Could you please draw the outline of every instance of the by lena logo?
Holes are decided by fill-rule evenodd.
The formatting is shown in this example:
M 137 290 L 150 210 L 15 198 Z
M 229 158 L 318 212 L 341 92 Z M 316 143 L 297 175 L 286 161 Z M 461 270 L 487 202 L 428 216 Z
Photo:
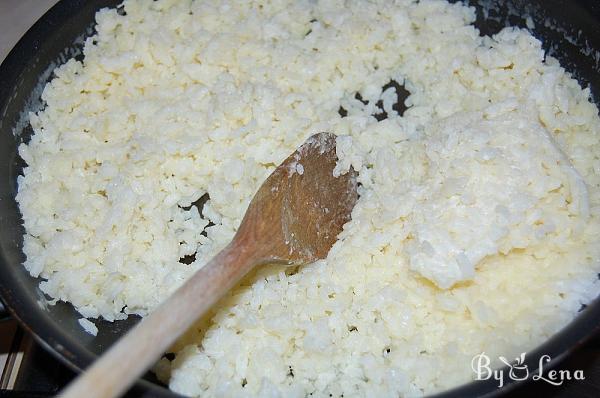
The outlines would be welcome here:
M 508 367 L 508 375 L 505 368 L 499 369 L 492 369 L 490 358 L 483 352 L 474 356 L 471 363 L 472 369 L 476 376 L 476 380 L 487 380 L 491 378 L 498 381 L 498 388 L 503 387 L 507 379 L 518 381 L 525 380 L 530 376 L 528 366 L 525 362 L 526 353 L 522 353 L 519 357 L 515 358 L 514 362 L 509 362 L 505 357 L 501 356 L 498 359 Z M 551 359 L 549 355 L 544 355 L 540 357 L 537 370 L 532 376 L 532 380 L 536 381 L 540 380 L 556 386 L 562 385 L 565 380 L 585 380 L 583 370 L 577 370 L 573 371 L 567 370 L 549 370 L 545 375 L 544 367 Z

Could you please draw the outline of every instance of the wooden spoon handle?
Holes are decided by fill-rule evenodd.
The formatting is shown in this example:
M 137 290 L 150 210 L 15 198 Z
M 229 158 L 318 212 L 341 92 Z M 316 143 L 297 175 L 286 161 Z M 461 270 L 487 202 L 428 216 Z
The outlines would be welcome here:
M 64 390 L 59 397 L 66 398 L 104 398 L 115 397 L 125 392 L 129 386 L 149 368 L 181 334 L 189 328 L 198 317 L 206 311 L 244 276 L 254 265 L 253 258 L 234 241 L 187 281 L 171 296 L 154 311 L 132 329 Z

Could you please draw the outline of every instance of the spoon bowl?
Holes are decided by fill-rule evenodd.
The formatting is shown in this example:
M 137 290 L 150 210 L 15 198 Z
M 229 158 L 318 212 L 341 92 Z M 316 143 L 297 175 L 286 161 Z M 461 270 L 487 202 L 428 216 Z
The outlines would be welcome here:
M 263 250 L 264 262 L 283 262 L 293 264 L 304 264 L 325 258 L 345 223 L 349 222 L 351 212 L 358 198 L 356 172 L 352 169 L 346 174 L 336 177 L 332 174 L 337 161 L 336 151 L 336 135 L 328 133 L 321 133 L 312 136 L 277 168 L 262 185 L 251 202 L 234 241 L 238 239 L 252 239 L 254 243 L 261 242 L 266 246 Z

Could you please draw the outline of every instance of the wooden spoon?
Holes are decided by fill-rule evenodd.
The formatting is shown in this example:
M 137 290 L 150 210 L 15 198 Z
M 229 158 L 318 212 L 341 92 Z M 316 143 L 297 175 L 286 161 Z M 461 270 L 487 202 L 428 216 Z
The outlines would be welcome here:
M 338 177 L 332 176 L 337 159 L 335 149 L 336 135 L 321 132 L 311 137 L 279 166 L 262 185 L 252 201 L 232 242 L 187 281 L 170 297 L 115 344 L 84 373 L 68 386 L 60 396 L 67 398 L 114 397 L 120 395 L 158 359 L 170 345 L 206 311 L 256 265 L 277 262 L 291 264 L 304 264 L 325 258 L 345 223 L 350 220 L 350 214 L 358 198 L 356 176 L 354 170 Z

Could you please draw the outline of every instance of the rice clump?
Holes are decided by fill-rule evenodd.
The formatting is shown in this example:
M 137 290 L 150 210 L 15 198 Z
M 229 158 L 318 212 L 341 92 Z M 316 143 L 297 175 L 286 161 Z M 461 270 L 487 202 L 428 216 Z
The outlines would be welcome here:
M 551 57 L 545 55 L 540 42 L 527 31 L 508 27 L 492 37 L 481 37 L 474 25 L 474 9 L 441 1 L 168 1 L 125 0 L 121 9 L 103 9 L 96 14 L 97 34 L 86 41 L 82 63 L 73 59 L 61 66 L 43 92 L 46 109 L 30 116 L 35 135 L 18 149 L 27 166 L 19 182 L 18 198 L 27 233 L 24 240 L 27 268 L 50 298 L 72 303 L 84 318 L 124 319 L 130 314 L 146 315 L 231 240 L 254 193 L 276 166 L 310 135 L 324 130 L 338 134 L 338 174 L 353 167 L 360 173 L 360 198 L 348 223 L 326 259 L 294 270 L 278 266 L 263 267 L 233 291 L 174 347 L 175 360 L 161 359 L 155 370 L 173 391 L 192 396 L 331 397 L 390 397 L 424 395 L 470 381 L 472 356 L 484 350 L 491 358 L 515 356 L 538 345 L 570 321 L 580 308 L 598 294 L 600 235 L 600 121 L 588 89 L 584 89 Z M 398 89 L 387 84 L 393 80 L 411 92 L 402 115 L 394 107 Z M 201 212 L 191 203 L 209 197 Z M 95 333 L 95 326 L 85 319 L 81 326 Z

